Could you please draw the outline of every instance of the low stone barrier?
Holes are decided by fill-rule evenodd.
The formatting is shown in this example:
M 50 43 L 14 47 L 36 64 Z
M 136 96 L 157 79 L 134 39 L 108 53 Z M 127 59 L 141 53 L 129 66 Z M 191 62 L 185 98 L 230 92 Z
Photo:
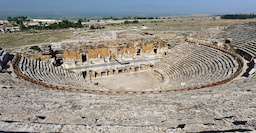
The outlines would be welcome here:
M 236 58 L 238 63 L 238 70 L 231 76 L 227 78 L 220 81 L 210 83 L 204 84 L 206 85 L 195 86 L 179 89 L 172 89 L 164 88 L 163 90 L 149 91 L 117 91 L 99 90 L 93 89 L 87 90 L 89 89 L 84 89 L 72 88 L 64 86 L 60 86 L 49 83 L 38 81 L 34 79 L 29 78 L 18 72 L 17 70 L 18 60 L 22 57 L 18 54 L 17 53 L 15 57 L 13 60 L 12 65 L 14 73 L 19 77 L 29 82 L 48 88 L 51 88 L 57 90 L 62 90 L 73 91 L 91 93 L 96 93 L 115 94 L 150 94 L 167 92 L 175 91 L 173 92 L 180 91 L 184 91 L 200 89 L 208 87 L 211 87 L 223 84 L 228 82 L 232 80 L 238 76 L 242 71 L 243 65 L 244 64 L 243 60 L 241 56 L 231 51 L 225 49 L 221 47 L 216 46 L 210 43 L 201 41 L 200 40 L 190 39 L 185 40 L 188 42 L 197 43 L 200 45 L 202 45 L 210 47 L 221 51 L 229 54 Z

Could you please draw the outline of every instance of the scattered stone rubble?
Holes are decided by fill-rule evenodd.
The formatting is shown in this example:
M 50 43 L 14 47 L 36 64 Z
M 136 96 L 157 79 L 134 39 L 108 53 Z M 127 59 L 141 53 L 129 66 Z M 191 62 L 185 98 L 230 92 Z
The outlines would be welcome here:
M 215 43 L 210 40 L 206 41 L 199 38 L 190 38 L 183 44 L 174 47 L 168 55 L 152 68 L 162 76 L 163 82 L 160 86 L 162 90 L 154 92 L 126 93 L 112 92 L 108 90 L 98 90 L 97 86 L 88 83 L 82 79 L 81 75 L 77 75 L 62 68 L 55 67 L 39 60 L 18 56 L 14 57 L 12 67 L 8 69 L 14 73 L 1 73 L 0 78 L 0 131 L 18 131 L 22 132 L 26 131 L 51 132 L 252 132 L 256 131 L 256 76 L 245 77 L 241 77 L 246 67 L 246 63 L 255 59 L 255 44 L 252 35 L 245 35 L 253 33 L 256 24 L 250 23 L 238 25 L 231 29 L 230 38 L 225 39 L 223 47 Z M 241 36 L 249 36 L 246 41 L 241 39 L 243 43 L 236 43 L 237 36 L 232 36 L 237 30 L 241 30 Z M 243 53 L 236 49 L 231 48 L 237 46 Z M 253 42 L 246 45 L 247 49 L 243 46 L 248 42 Z M 230 45 L 230 49 L 224 46 Z M 232 33 L 232 29 L 237 29 L 233 32 Z M 182 88 L 178 88 L 181 84 Z M 82 90 L 86 87 L 86 91 Z

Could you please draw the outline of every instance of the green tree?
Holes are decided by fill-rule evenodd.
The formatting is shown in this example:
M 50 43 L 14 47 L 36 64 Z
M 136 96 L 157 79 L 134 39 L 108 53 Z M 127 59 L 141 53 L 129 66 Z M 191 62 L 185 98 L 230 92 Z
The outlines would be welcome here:
M 91 24 L 90 29 L 95 29 L 95 27 L 96 26 L 92 25 Z
M 19 25 L 21 31 L 27 30 L 28 29 L 23 23 L 22 21 Z
M 79 19 L 77 23 L 78 27 L 81 28 L 82 26 L 82 24 L 83 20 L 81 19 Z

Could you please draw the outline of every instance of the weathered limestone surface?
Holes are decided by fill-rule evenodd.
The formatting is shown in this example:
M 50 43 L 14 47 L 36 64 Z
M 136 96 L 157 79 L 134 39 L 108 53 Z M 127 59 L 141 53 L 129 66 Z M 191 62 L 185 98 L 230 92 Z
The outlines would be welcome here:
M 220 86 L 191 91 L 163 93 L 159 94 L 91 94 L 75 92 L 51 90 L 24 81 L 16 77 L 14 74 L 2 73 L 0 77 L 0 131 L 28 131 L 71 132 L 164 132 L 189 132 L 212 131 L 256 131 L 256 78 L 247 79 L 245 78 L 234 80 L 226 84 Z
M 25 81 L 17 77 L 10 68 L 6 73 L 0 73 L 0 131 L 7 131 L 12 132 L 16 131 L 39 132 L 140 132 L 251 132 L 256 132 L 256 76 L 250 76 L 249 78 L 241 77 L 237 77 L 229 82 L 217 86 L 188 91 L 178 91 L 144 94 L 110 94 L 84 93 L 76 91 L 58 90 L 48 89 Z M 162 60 L 156 67 L 169 77 L 169 82 L 165 87 L 171 87 L 179 84 L 185 80 L 187 84 L 197 84 L 201 82 L 206 83 L 215 79 L 222 79 L 231 75 L 237 70 L 238 63 L 234 57 L 228 54 L 216 50 L 193 44 L 186 44 L 174 47 L 176 52 Z M 61 85 L 71 86 L 77 86 L 79 82 L 72 82 L 80 80 L 84 81 L 81 76 L 76 76 L 61 69 L 58 69 L 39 61 L 21 58 L 19 64 L 26 63 L 27 65 L 19 65 L 19 72 L 24 72 L 27 77 L 52 83 L 52 81 Z M 230 44 L 241 50 L 239 54 L 244 55 L 243 52 L 248 53 L 250 60 L 255 60 L 255 41 L 254 37 L 256 23 L 250 23 L 242 25 L 237 25 L 229 28 L 230 32 L 221 34 L 222 37 L 233 37 Z M 84 82 L 80 87 L 82 88 L 87 87 L 91 89 L 95 88 Z M 235 32 L 241 28 L 241 35 L 235 35 Z M 247 37 L 244 40 L 235 36 Z M 60 78 L 68 78 L 64 82 Z M 64 76 L 55 76 L 59 74 Z M 186 51 L 191 49 L 194 51 Z

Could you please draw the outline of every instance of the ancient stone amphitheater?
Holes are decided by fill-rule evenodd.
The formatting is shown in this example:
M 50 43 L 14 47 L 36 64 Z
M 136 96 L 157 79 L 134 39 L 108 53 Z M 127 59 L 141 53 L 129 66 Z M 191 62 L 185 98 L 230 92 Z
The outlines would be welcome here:
M 163 45 L 153 43 L 151 50 L 153 54 L 164 54 L 159 62 L 138 64 L 132 66 L 121 62 L 115 54 L 115 59 L 122 67 L 85 71 L 77 73 L 71 69 L 64 68 L 45 61 L 36 59 L 21 53 L 16 53 L 11 66 L 12 74 L 4 73 L 1 74 L 1 83 L 0 88 L 1 92 L 0 111 L 0 131 L 36 131 L 59 132 L 233 132 L 256 131 L 256 90 L 255 65 L 256 47 L 256 22 L 250 22 L 250 23 L 238 24 L 228 27 L 210 38 L 212 39 L 198 37 L 200 33 L 187 38 L 178 45 L 170 49 L 156 49 Z M 116 82 L 113 79 L 114 84 L 124 84 L 129 87 L 115 89 L 106 87 L 99 82 L 94 82 L 97 78 L 104 79 L 122 75 L 134 74 L 135 81 L 131 80 L 120 81 Z M 136 84 L 135 82 L 141 73 L 146 73 L 149 81 L 141 84 L 149 84 L 149 87 L 143 88 L 130 89 L 129 84 Z M 138 53 L 137 46 L 134 51 L 138 60 L 142 53 Z M 139 51 L 143 50 L 142 45 Z M 88 55 L 83 57 L 88 59 Z

